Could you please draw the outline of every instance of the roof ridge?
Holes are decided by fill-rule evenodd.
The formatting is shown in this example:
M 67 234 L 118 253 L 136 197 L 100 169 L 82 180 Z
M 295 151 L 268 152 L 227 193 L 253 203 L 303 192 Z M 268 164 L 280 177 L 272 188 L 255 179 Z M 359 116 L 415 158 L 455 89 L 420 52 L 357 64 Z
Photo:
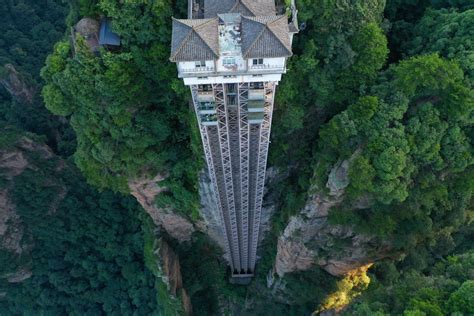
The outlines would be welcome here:
M 229 13 L 233 12 L 234 8 L 235 10 L 238 5 L 239 5 L 240 1 L 241 0 L 235 0 L 234 5 L 230 8 Z
M 283 15 L 281 15 L 280 17 L 272 21 L 267 23 L 266 25 L 269 30 L 270 30 L 274 37 L 278 38 L 277 39 L 290 54 L 292 54 L 292 52 L 290 48 L 289 50 L 285 43 L 276 35 L 274 31 L 270 26 L 279 21 L 283 18 L 287 16 Z
M 201 19 L 177 19 L 173 17 L 172 18 L 172 19 L 184 25 L 189 28 L 189 32 L 186 37 L 185 37 L 181 43 L 181 44 L 172 57 L 174 57 L 178 55 L 178 54 L 183 48 L 186 43 L 190 38 L 194 32 L 197 36 L 216 56 L 217 58 L 220 54 L 214 50 L 202 37 L 196 30 L 199 29 L 209 23 L 214 21 L 219 18 L 217 17 L 213 18 Z M 195 26 L 191 26 L 187 24 L 182 22 L 184 20 L 208 20 L 204 22 Z
M 266 24 L 264 24 L 264 26 L 262 30 L 260 32 L 255 38 L 251 45 L 250 44 L 247 50 L 244 54 L 244 57 L 247 57 L 248 53 L 255 45 L 257 41 L 262 35 L 266 28 Z M 242 18 L 246 18 L 250 20 L 258 23 L 263 24 L 263 23 L 256 21 L 255 21 L 252 19 L 250 19 L 247 17 L 242 16 Z
M 204 43 L 216 56 L 217 57 L 219 56 L 219 52 L 217 52 L 211 47 L 209 45 L 201 36 L 196 30 L 193 26 L 192 28 L 193 30 Z M 216 18 L 211 18 L 207 21 L 204 23 L 198 25 L 197 28 L 199 27 L 200 28 L 211 22 L 215 21 L 219 19 L 218 17 L 214 17 Z M 216 33 L 218 38 L 218 30 Z
M 285 17 L 287 16 L 285 15 L 266 15 L 250 16 L 246 16 L 242 15 L 242 17 L 255 22 L 266 25 L 270 23 L 272 23 L 276 22 Z M 265 21 L 261 18 L 275 18 L 277 19 Z
M 182 24 L 183 25 L 187 26 L 189 28 L 195 28 L 194 24 L 193 26 L 183 22 L 184 21 L 203 21 L 195 27 L 199 27 L 213 21 L 214 20 L 218 18 L 216 17 L 212 18 L 196 19 L 179 19 L 172 17 L 172 21 L 173 20 Z
M 263 25 L 263 27 L 259 34 L 257 35 L 252 43 L 248 48 L 244 54 L 244 57 L 247 57 L 249 52 L 253 49 L 256 44 L 261 38 L 266 30 L 268 30 L 271 35 L 279 42 L 290 55 L 292 55 L 292 51 L 287 46 L 280 38 L 275 32 L 275 30 L 273 30 L 272 25 L 277 23 L 281 21 L 282 19 L 287 17 L 284 15 L 275 15 L 273 16 L 259 16 L 262 17 L 276 17 L 276 19 L 267 21 L 262 20 L 258 19 L 259 17 L 258 16 L 254 17 L 250 17 L 242 16 L 242 18 L 244 18 L 250 21 Z
M 193 30 L 191 27 L 187 35 L 183 40 L 180 45 L 178 49 L 176 49 L 175 54 L 171 57 L 176 57 L 178 54 L 183 48 L 188 39 L 190 38 L 193 31 Z M 185 25 L 189 27 L 189 26 L 183 23 Z
M 217 19 L 219 18 L 217 17 L 213 17 L 215 18 L 199 19 L 192 19 L 195 20 L 208 20 L 196 26 L 196 28 L 199 28 L 207 24 L 216 20 Z M 191 27 L 194 28 L 194 27 L 195 26 Z
M 245 2 L 245 0 L 236 0 L 236 4 L 240 2 L 248 11 L 255 15 L 255 14 L 252 10 Z

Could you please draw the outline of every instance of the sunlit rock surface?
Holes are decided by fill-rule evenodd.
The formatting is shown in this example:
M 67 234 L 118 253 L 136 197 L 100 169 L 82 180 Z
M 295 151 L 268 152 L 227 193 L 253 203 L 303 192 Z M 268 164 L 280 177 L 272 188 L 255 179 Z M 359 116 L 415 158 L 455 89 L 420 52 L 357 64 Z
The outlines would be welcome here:
M 337 276 L 346 275 L 348 272 L 388 256 L 391 245 L 382 243 L 374 237 L 357 234 L 349 227 L 344 227 L 336 225 L 331 225 L 328 221 L 329 210 L 342 202 L 345 189 L 349 185 L 348 170 L 351 161 L 347 160 L 336 164 L 331 171 L 326 186 L 330 193 L 324 193 L 320 190 L 309 196 L 305 207 L 299 215 L 292 217 L 278 241 L 278 246 L 275 264 L 275 271 L 281 278 L 287 273 L 307 270 L 316 265 L 322 268 L 332 275 Z M 353 208 L 365 206 L 368 202 L 366 198 Z
M 167 189 L 159 186 L 159 182 L 165 179 L 162 175 L 158 175 L 152 179 L 141 179 L 129 181 L 129 186 L 131 193 L 148 213 L 151 217 L 157 226 L 162 228 L 172 237 L 181 242 L 187 241 L 191 240 L 191 236 L 195 231 L 193 224 L 187 219 L 175 213 L 171 210 L 162 209 L 156 206 L 155 199 L 161 193 Z

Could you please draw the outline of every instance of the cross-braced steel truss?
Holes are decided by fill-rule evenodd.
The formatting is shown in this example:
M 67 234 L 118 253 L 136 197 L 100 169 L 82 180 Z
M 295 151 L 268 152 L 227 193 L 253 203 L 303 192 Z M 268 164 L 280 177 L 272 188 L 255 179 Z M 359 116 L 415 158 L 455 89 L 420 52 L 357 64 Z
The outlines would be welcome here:
M 264 98 L 262 112 L 251 120 L 249 112 L 249 93 L 252 89 L 249 83 L 229 84 L 214 84 L 207 94 L 212 93 L 212 100 L 215 106 L 214 122 L 200 110 L 199 100 L 200 92 L 197 86 L 191 86 L 195 109 L 198 118 L 203 145 L 213 187 L 216 193 L 222 229 L 226 237 L 225 243 L 226 251 L 229 255 L 230 264 L 235 277 L 252 275 L 256 264 L 256 254 L 259 236 L 266 167 L 271 126 L 275 85 L 272 81 L 263 84 L 264 90 Z

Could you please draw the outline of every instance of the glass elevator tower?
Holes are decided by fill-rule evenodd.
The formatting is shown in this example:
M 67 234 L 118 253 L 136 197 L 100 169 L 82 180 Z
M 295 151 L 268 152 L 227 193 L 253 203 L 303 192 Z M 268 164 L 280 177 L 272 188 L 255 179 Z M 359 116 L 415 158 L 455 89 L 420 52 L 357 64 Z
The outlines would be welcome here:
M 298 32 L 296 7 L 292 5 L 290 22 L 287 14 L 277 15 L 274 0 L 205 0 L 200 3 L 189 0 L 188 19 L 173 19 L 172 47 L 170 61 L 177 63 L 178 75 L 191 90 L 194 107 L 198 120 L 205 155 L 211 179 L 217 198 L 222 230 L 225 236 L 224 243 L 234 278 L 252 278 L 255 269 L 265 177 L 275 92 L 282 75 L 286 72 L 286 61 L 292 54 L 291 46 L 294 34 Z

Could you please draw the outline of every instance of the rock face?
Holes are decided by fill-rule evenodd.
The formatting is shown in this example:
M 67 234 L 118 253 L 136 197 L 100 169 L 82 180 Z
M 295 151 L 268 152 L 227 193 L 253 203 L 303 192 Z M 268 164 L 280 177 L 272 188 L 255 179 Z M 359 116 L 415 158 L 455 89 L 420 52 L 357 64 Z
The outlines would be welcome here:
M 271 230 L 271 219 L 276 209 L 277 197 L 276 195 L 272 193 L 269 189 L 279 181 L 283 179 L 284 175 L 278 172 L 278 170 L 274 168 L 268 168 L 266 172 L 265 186 L 264 197 L 262 205 L 261 221 L 261 225 L 259 235 L 259 246 L 261 246 L 263 240 L 266 236 L 267 232 Z
M 217 204 L 217 197 L 215 193 L 207 170 L 202 170 L 199 175 L 199 180 L 200 208 L 200 212 L 202 219 L 197 224 L 198 229 L 206 234 L 225 252 L 225 237 L 222 229 L 220 216 Z M 224 256 L 227 261 L 229 261 L 229 254 L 225 253 Z
M 11 273 L 5 275 L 5 277 L 9 283 L 20 283 L 26 280 L 32 276 L 32 272 L 25 268 L 21 268 L 15 272 Z
M 7 190 L 0 190 L 0 248 L 4 249 L 15 254 L 20 255 L 24 252 L 24 248 L 21 243 L 23 235 L 23 228 L 19 216 L 16 214 L 14 205 L 9 199 Z
M 163 175 L 158 175 L 153 179 L 141 179 L 129 181 L 129 186 L 131 193 L 138 201 L 151 217 L 157 227 L 164 229 L 169 235 L 180 242 L 189 241 L 192 235 L 195 231 L 193 224 L 185 218 L 169 210 L 158 208 L 155 203 L 155 199 L 160 193 L 165 191 L 167 189 L 159 186 L 159 183 L 165 179 Z
M 99 36 L 100 24 L 97 20 L 87 17 L 83 17 L 74 27 L 74 31 L 81 35 L 85 40 L 87 45 L 92 52 L 96 52 L 99 48 Z M 76 44 L 75 36 L 73 36 L 73 43 Z M 73 46 L 76 48 L 76 45 Z
M 21 102 L 32 104 L 33 100 L 36 90 L 34 87 L 30 86 L 26 83 L 24 79 L 21 75 L 15 68 L 12 64 L 6 64 L 4 67 L 5 75 L 0 78 L 0 84 L 15 98 Z
M 160 278 L 167 286 L 169 294 L 171 294 L 171 299 L 177 300 L 178 297 L 181 298 L 181 304 L 186 315 L 192 315 L 192 307 L 190 298 L 183 286 L 182 276 L 181 274 L 179 258 L 166 241 L 161 238 L 155 241 L 154 249 L 154 253 L 156 260 L 156 265 L 157 269 L 151 269 L 157 272 L 156 276 Z
M 25 228 L 20 217 L 17 213 L 16 206 L 12 201 L 10 191 L 13 184 L 14 178 L 22 174 L 25 170 L 37 168 L 33 162 L 29 161 L 28 156 L 31 153 L 44 159 L 49 159 L 53 157 L 53 153 L 47 146 L 37 144 L 27 137 L 23 137 L 18 140 L 14 146 L 0 150 L 0 178 L 4 181 L 4 185 L 0 189 L 0 249 L 11 253 L 12 257 L 27 257 L 28 253 L 32 247 L 32 241 L 25 237 Z M 27 266 L 23 266 L 14 271 L 8 271 L 0 277 L 5 279 L 11 283 L 19 283 L 31 277 L 31 272 Z M 59 202 L 64 198 L 64 194 L 59 194 L 51 204 L 50 212 L 54 212 Z
M 374 237 L 356 234 L 350 228 L 332 225 L 328 222 L 328 211 L 342 202 L 345 188 L 349 185 L 348 171 L 350 160 L 338 162 L 331 171 L 326 186 L 329 190 L 329 194 L 317 192 L 309 196 L 306 206 L 299 215 L 292 217 L 278 241 L 278 246 L 275 264 L 275 271 L 281 278 L 286 273 L 308 270 L 316 264 L 334 276 L 340 276 L 387 256 L 390 249 L 390 245 L 382 243 Z
M 169 287 L 169 290 L 172 295 L 177 296 L 178 290 L 183 288 L 182 280 L 182 276 L 180 270 L 180 265 L 178 256 L 174 252 L 170 246 L 164 241 L 160 239 L 160 245 L 158 249 L 158 254 L 161 261 L 161 265 L 163 274 L 163 279 L 165 279 Z

